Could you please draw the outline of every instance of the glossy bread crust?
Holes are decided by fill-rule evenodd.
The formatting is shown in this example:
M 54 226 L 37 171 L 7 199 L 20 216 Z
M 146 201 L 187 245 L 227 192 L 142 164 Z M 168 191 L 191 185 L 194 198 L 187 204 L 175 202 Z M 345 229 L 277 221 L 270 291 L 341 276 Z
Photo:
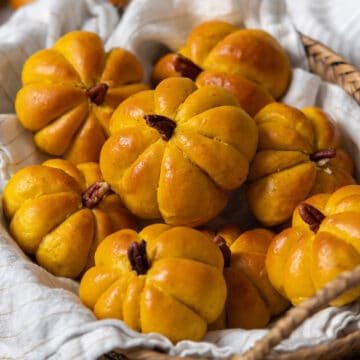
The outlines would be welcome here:
M 342 148 L 339 131 L 327 113 L 316 107 L 312 107 L 300 110 L 282 103 L 271 103 L 263 108 L 255 117 L 259 132 L 258 150 L 250 166 L 247 191 L 247 197 L 250 209 L 258 220 L 265 226 L 279 225 L 289 220 L 296 206 L 312 194 L 323 192 L 332 192 L 341 186 L 356 183 L 352 176 L 354 169 L 353 161 L 348 153 Z M 327 158 L 325 153 L 335 151 L 335 156 Z
M 9 231 L 24 252 L 35 257 L 37 262 L 51 273 L 60 276 L 75 278 L 94 263 L 94 254 L 97 246 L 108 234 L 124 227 L 136 228 L 135 219 L 123 205 L 117 194 L 110 194 L 104 198 L 93 208 L 89 208 L 83 204 L 83 195 L 89 187 L 95 183 L 103 180 L 98 163 L 81 163 L 78 168 L 71 162 L 61 159 L 51 159 L 40 165 L 33 165 L 26 167 L 19 171 L 12 177 L 4 188 L 3 197 L 4 214 L 9 221 Z
M 225 88 L 231 92 L 237 99 L 240 105 L 250 116 L 254 116 L 266 105 L 276 100 L 273 97 L 265 88 L 241 75 L 215 70 L 203 70 L 198 74 L 193 79 L 198 87 L 213 85 Z M 160 58 L 153 67 L 152 74 L 152 83 L 156 85 L 166 78 L 181 76 L 192 78 L 191 73 L 189 76 L 177 70 L 175 65 L 177 56 L 177 54 L 171 53 Z
M 111 119 L 109 128 L 112 135 L 105 143 L 101 151 L 100 166 L 105 179 L 121 197 L 132 212 L 142 218 L 155 219 L 161 217 L 169 224 L 195 226 L 206 222 L 216 216 L 224 207 L 227 201 L 227 193 L 243 184 L 247 176 L 249 164 L 255 153 L 257 142 L 257 130 L 254 120 L 239 106 L 235 97 L 225 89 L 213 86 L 198 88 L 191 79 L 175 77 L 163 80 L 155 89 L 139 93 L 124 101 L 116 110 Z M 158 130 L 146 122 L 145 117 L 149 114 L 158 119 L 172 123 L 175 128 L 169 139 L 164 139 Z
M 98 318 L 108 318 L 113 317 L 124 320 L 129 327 L 145 333 L 156 332 L 166 336 L 175 343 L 182 340 L 201 340 L 207 329 L 207 324 L 214 321 L 220 314 L 224 306 L 226 295 L 226 285 L 222 274 L 223 258 L 219 248 L 207 237 L 197 230 L 185 227 L 173 227 L 163 224 L 153 224 L 143 229 L 139 234 L 129 230 L 122 230 L 107 237 L 99 246 L 95 256 L 96 265 L 85 273 L 80 284 L 80 297 L 84 304 L 93 310 Z M 131 243 L 138 243 L 144 239 L 149 267 L 145 274 L 138 274 L 132 267 L 128 255 L 128 249 Z
M 317 291 L 344 271 L 351 270 L 360 264 L 360 247 L 359 243 L 360 233 L 360 209 L 359 205 L 360 185 L 348 185 L 340 188 L 331 194 L 317 194 L 305 200 L 305 204 L 310 204 L 324 215 L 318 229 L 314 231 L 310 229 L 309 225 L 299 213 L 299 206 L 295 209 L 292 221 L 292 226 L 276 235 L 269 247 L 266 262 L 266 266 L 270 280 L 275 288 L 296 306 L 313 295 Z M 350 303 L 360 295 L 360 288 L 356 287 L 332 301 L 330 305 L 339 306 Z
M 216 233 L 204 232 L 211 238 L 220 237 L 224 240 L 229 248 L 230 252 L 229 264 L 225 264 L 224 271 L 224 275 L 227 286 L 227 298 L 225 308 L 221 315 L 214 323 L 210 324 L 209 330 L 215 330 L 231 328 L 253 329 L 266 327 L 272 317 L 279 315 L 288 308 L 289 302 L 281 295 L 275 289 L 270 282 L 265 265 L 266 255 L 270 244 L 275 235 L 272 231 L 262 228 L 256 228 L 242 232 L 239 228 L 232 226 L 224 225 Z
M 268 33 L 259 29 L 240 29 L 232 25 L 221 21 L 213 20 L 201 24 L 194 28 L 189 35 L 185 46 L 180 49 L 179 52 L 190 59 L 196 64 L 205 70 L 219 71 L 236 75 L 240 75 L 260 85 L 265 89 L 276 99 L 280 98 L 286 91 L 291 79 L 291 66 L 287 54 L 276 39 Z
M 61 156 L 75 163 L 91 161 L 98 161 L 100 149 L 108 135 L 108 125 L 109 119 L 114 109 L 119 103 L 132 94 L 149 87 L 141 82 L 143 75 L 143 67 L 133 54 L 124 49 L 114 48 L 106 53 L 101 39 L 97 34 L 85 31 L 74 31 L 66 34 L 57 41 L 52 48 L 40 50 L 29 57 L 25 63 L 22 72 L 22 88 L 18 91 L 15 101 L 15 109 L 20 121 L 24 127 L 34 132 L 34 141 L 41 150 L 52 155 Z

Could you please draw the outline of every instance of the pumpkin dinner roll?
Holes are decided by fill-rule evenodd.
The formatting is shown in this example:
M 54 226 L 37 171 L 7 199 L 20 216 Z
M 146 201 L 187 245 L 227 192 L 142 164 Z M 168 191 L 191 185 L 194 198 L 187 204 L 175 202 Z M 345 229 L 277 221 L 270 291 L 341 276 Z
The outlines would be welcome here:
M 207 325 L 215 320 L 223 309 L 226 297 L 226 285 L 222 273 L 224 259 L 218 246 L 210 239 L 199 231 L 186 227 L 174 227 L 164 224 L 154 224 L 144 228 L 140 233 L 131 230 L 123 229 L 108 236 L 99 246 L 95 255 L 95 265 L 86 272 L 80 282 L 79 294 L 83 303 L 91 309 L 99 319 L 114 318 L 123 320 L 130 328 L 143 333 L 155 332 L 166 336 L 174 343 L 183 340 L 201 340 L 207 331 Z
M 265 328 L 272 318 L 279 315 L 285 311 L 290 305 L 289 301 L 276 290 L 272 285 L 269 279 L 265 264 L 267 252 L 270 244 L 275 235 L 272 231 L 262 228 L 256 228 L 246 231 L 242 231 L 234 225 L 222 225 L 216 233 L 205 232 L 219 247 L 223 253 L 224 257 L 224 275 L 227 287 L 227 297 L 224 310 L 216 321 L 208 326 L 210 330 L 216 330 L 228 328 L 239 328 L 246 329 Z
M 337 125 L 326 112 L 317 107 L 310 107 L 300 110 L 282 103 L 271 103 L 263 108 L 255 117 L 259 132 L 258 150 L 251 164 L 247 184 L 246 192 L 250 210 L 259 221 L 265 226 L 272 226 L 282 224 L 290 220 L 295 207 L 302 201 L 313 194 L 320 193 L 331 193 L 341 186 L 356 183 L 353 177 L 354 163 L 351 157 L 342 146 L 341 135 Z
M 51 48 L 39 50 L 28 58 L 22 69 L 22 87 L 16 95 L 15 106 L 16 113 L 23 126 L 34 133 L 34 141 L 41 150 L 51 155 L 63 157 L 75 163 L 94 161 L 98 162 L 100 150 L 108 134 L 108 124 L 111 114 L 118 104 L 130 95 L 149 87 L 141 82 L 144 73 L 143 66 L 133 54 L 123 48 L 114 48 L 105 53 L 103 42 L 97 34 L 85 31 L 74 31 L 66 34 L 58 40 Z
M 255 116 L 258 111 L 266 105 L 275 101 L 272 95 L 264 88 L 260 85 L 240 75 L 222 71 L 210 70 L 204 70 L 199 67 L 180 54 L 171 53 L 165 55 L 159 59 L 153 68 L 152 75 L 152 82 L 156 85 L 162 80 L 166 78 L 180 76 L 187 77 L 195 81 L 198 87 L 209 85 L 214 85 L 226 88 L 235 95 L 241 106 L 250 116 Z
M 163 80 L 154 90 L 143 91 L 132 96 L 121 103 L 115 111 L 110 121 L 109 128 L 111 135 L 102 148 L 100 159 L 100 165 L 104 178 L 121 197 L 128 209 L 140 218 L 149 219 L 163 218 L 167 224 L 178 225 L 195 226 L 205 223 L 217 215 L 226 206 L 229 191 L 240 187 L 245 181 L 248 175 L 249 163 L 255 155 L 258 137 L 257 128 L 254 121 L 239 105 L 235 97 L 226 89 L 215 86 L 205 86 L 198 89 L 194 82 L 187 78 L 175 77 Z
M 255 116 L 257 112 L 261 110 L 266 105 L 275 101 L 274 97 L 263 87 L 255 82 L 248 79 L 244 76 L 223 71 L 213 70 L 204 70 L 199 67 L 180 54 L 176 53 L 171 53 L 165 55 L 159 59 L 153 68 L 152 75 L 152 83 L 156 85 L 162 80 L 166 78 L 180 76 L 187 77 L 195 81 L 198 87 L 209 85 L 215 85 L 225 88 L 231 92 L 237 99 L 242 108 L 251 116 Z
M 39 165 L 32 165 L 19 170 L 9 181 L 4 188 L 3 197 L 3 206 L 5 217 L 9 220 L 9 232 L 25 253 L 34 256 L 39 265 L 55 275 L 75 278 L 94 264 L 94 253 L 99 243 L 109 234 L 123 228 L 136 228 L 136 222 L 134 217 L 123 205 L 118 195 L 110 192 L 109 185 L 103 180 L 98 164 L 93 162 L 83 163 L 76 165 L 67 160 L 61 159 L 50 159 Z
M 275 288 L 295 305 L 313 296 L 316 292 L 343 272 L 352 270 L 360 264 L 360 185 L 348 185 L 340 188 L 331 194 L 316 194 L 302 202 L 296 207 L 292 219 L 292 225 L 274 237 L 269 247 L 266 261 L 266 265 L 270 280 Z M 329 303 L 334 306 L 341 306 L 349 303 L 360 297 L 360 287 L 356 286 Z
M 155 63 L 152 73 L 152 79 L 155 84 L 168 76 L 185 76 L 194 79 L 203 71 L 208 72 L 201 81 L 215 81 L 228 87 L 238 89 L 237 93 L 241 93 L 240 85 L 245 84 L 245 94 L 251 90 L 260 96 L 259 101 L 278 99 L 286 92 L 291 79 L 291 66 L 286 52 L 272 35 L 262 29 L 249 29 L 239 28 L 223 21 L 211 20 L 202 23 L 192 29 L 187 38 L 186 44 L 175 54 L 166 54 Z M 254 85 L 248 84 L 238 77 L 249 79 Z

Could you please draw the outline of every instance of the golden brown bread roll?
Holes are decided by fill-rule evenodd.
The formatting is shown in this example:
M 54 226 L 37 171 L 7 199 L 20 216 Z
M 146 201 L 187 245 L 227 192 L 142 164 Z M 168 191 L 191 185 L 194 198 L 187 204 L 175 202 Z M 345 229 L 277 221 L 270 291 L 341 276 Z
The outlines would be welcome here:
M 152 83 L 156 85 L 166 78 L 171 77 L 181 76 L 190 78 L 195 81 L 198 87 L 210 85 L 216 85 L 227 89 L 233 93 L 241 106 L 251 116 L 255 116 L 257 112 L 261 110 L 266 105 L 275 101 L 272 95 L 263 87 L 253 81 L 249 80 L 243 76 L 222 71 L 210 70 L 204 70 L 185 57 L 180 54 L 173 53 L 169 53 L 160 58 L 154 65 L 151 76 Z
M 274 287 L 294 305 L 298 305 L 315 294 L 319 290 L 342 273 L 346 271 L 351 271 L 360 264 L 360 248 L 359 244 L 360 232 L 360 186 L 356 184 L 344 186 L 331 193 L 316 194 L 300 203 L 293 213 L 291 226 L 275 236 L 272 241 L 267 252 L 266 265 L 269 278 Z M 360 287 L 358 286 L 345 292 L 328 304 L 335 306 L 342 306 L 350 303 L 359 298 L 360 294 Z
M 235 226 L 230 225 L 226 225 L 221 227 L 214 237 L 214 233 L 205 229 L 202 230 L 206 235 L 212 238 L 214 242 L 218 244 L 224 255 L 224 274 L 227 286 L 227 298 L 224 310 L 219 318 L 209 326 L 209 330 L 214 330 L 226 328 L 242 328 L 247 329 L 262 328 L 266 326 L 272 317 L 281 314 L 290 304 L 283 296 L 279 294 L 271 284 L 269 280 L 265 264 L 267 251 L 270 244 L 275 235 L 272 231 L 261 228 L 252 229 L 241 233 L 241 230 Z
M 241 186 L 246 179 L 250 161 L 255 154 L 257 146 L 257 128 L 253 119 L 240 107 L 236 98 L 227 90 L 217 86 L 206 86 L 198 88 L 191 79 L 180 77 L 174 77 L 163 80 L 154 90 L 148 90 L 137 93 L 122 102 L 114 112 L 109 125 L 111 135 L 103 145 L 100 157 L 100 166 L 105 180 L 109 182 L 113 190 L 120 194 L 129 210 L 142 219 L 156 219 L 162 217 L 167 224 L 176 225 L 198 226 L 212 220 L 226 205 L 228 192 Z
M 242 108 L 251 116 L 255 116 L 263 107 L 275 101 L 275 100 L 266 89 L 242 76 L 218 71 L 202 71 L 196 79 L 196 84 L 200 87 L 208 85 L 216 85 L 228 89 L 237 99 Z
M 132 329 L 146 333 L 158 333 L 168 337 L 173 343 L 183 340 L 199 341 L 204 337 L 208 324 L 217 318 L 223 309 L 226 297 L 226 286 L 222 271 L 224 261 L 220 250 L 209 238 L 198 231 L 185 227 L 171 227 L 165 224 L 155 223 L 144 228 L 140 233 L 128 229 L 110 234 L 97 249 L 95 257 L 95 266 L 88 270 L 82 278 L 79 291 L 80 298 L 85 305 L 90 308 L 99 319 L 116 318 L 121 320 Z
M 293 210 L 302 201 L 311 195 L 317 193 L 330 193 L 342 186 L 356 182 L 353 176 L 354 166 L 352 158 L 342 147 L 339 129 L 328 114 L 318 107 L 309 107 L 301 110 L 282 103 L 271 103 L 263 108 L 254 118 L 258 126 L 259 134 L 259 140 L 256 154 L 250 167 L 246 192 L 250 210 L 263 226 L 275 226 L 285 223 L 291 218 Z
M 240 75 L 260 85 L 268 91 L 276 99 L 280 98 L 285 92 L 289 84 L 291 77 L 291 67 L 287 54 L 278 41 L 271 35 L 265 31 L 258 29 L 240 29 L 223 21 L 213 20 L 199 24 L 191 31 L 188 37 L 185 45 L 178 52 L 193 63 L 202 70 L 219 71 L 235 75 Z M 153 76 L 153 80 L 159 80 L 165 76 L 169 76 L 179 75 L 178 70 L 171 64 L 174 55 L 169 55 L 156 64 Z
M 137 92 L 148 89 L 148 85 L 142 82 L 144 70 L 142 65 L 135 55 L 122 48 L 113 48 L 106 52 L 102 40 L 99 35 L 93 32 L 79 30 L 68 32 L 56 41 L 51 48 L 41 49 L 30 56 L 23 65 L 21 76 L 22 86 L 16 94 L 15 105 L 16 113 L 23 127 L 34 133 L 34 141 L 37 147 L 42 151 L 53 156 L 63 157 L 75 163 L 93 161 L 97 162 L 101 148 L 108 135 L 108 124 L 113 111 L 124 99 Z
M 176 65 L 179 54 L 175 53 L 168 53 L 158 59 L 154 65 L 152 69 L 151 77 L 151 81 L 154 86 L 158 85 L 161 81 L 169 77 L 176 77 L 181 76 L 188 77 L 194 80 L 198 74 L 194 76 L 185 75 L 181 70 L 177 69 L 177 65 Z

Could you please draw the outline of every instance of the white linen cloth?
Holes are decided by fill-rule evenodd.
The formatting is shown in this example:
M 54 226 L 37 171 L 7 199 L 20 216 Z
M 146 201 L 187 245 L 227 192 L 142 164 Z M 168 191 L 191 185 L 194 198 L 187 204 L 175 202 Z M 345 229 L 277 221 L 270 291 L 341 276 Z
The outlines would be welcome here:
M 17 91 L 21 85 L 21 67 L 29 55 L 41 48 L 51 46 L 55 40 L 68 31 L 76 29 L 85 29 L 97 32 L 104 40 L 107 48 L 121 46 L 135 52 L 146 67 L 148 76 L 153 62 L 165 46 L 173 51 L 183 44 L 189 30 L 199 22 L 213 18 L 223 19 L 239 26 L 263 28 L 273 34 L 287 51 L 294 67 L 292 83 L 283 101 L 297 107 L 317 105 L 329 112 L 342 129 L 347 146 L 358 164 L 360 159 L 360 107 L 339 87 L 323 82 L 316 76 L 308 72 L 305 54 L 296 30 L 300 30 L 323 41 L 359 66 L 360 62 L 359 41 L 356 45 L 353 40 L 360 34 L 359 9 L 357 0 L 304 1 L 282 0 L 133 0 L 120 20 L 116 9 L 105 0 L 41 0 L 18 10 L 0 29 L 0 192 L 10 176 L 23 166 L 43 161 L 44 156 L 34 147 L 31 134 L 22 128 L 14 114 L 13 102 Z M 0 222 L 0 359 L 95 359 L 114 348 L 155 347 L 160 348 L 174 355 L 195 355 L 213 357 L 225 357 L 246 351 L 266 333 L 266 329 L 247 331 L 239 329 L 209 332 L 202 342 L 183 341 L 173 345 L 169 340 L 158 334 L 140 334 L 129 329 L 119 320 L 97 321 L 91 312 L 82 305 L 77 295 L 78 284 L 74 281 L 53 276 L 29 260 L 7 233 L 5 221 L 1 217 Z M 277 350 L 291 350 L 322 343 L 335 338 L 339 335 L 360 328 L 360 301 L 342 308 L 326 308 L 300 326 L 291 337 L 278 346 Z M 234 214 L 242 209 L 232 209 Z M 345 32 L 339 31 L 339 24 Z

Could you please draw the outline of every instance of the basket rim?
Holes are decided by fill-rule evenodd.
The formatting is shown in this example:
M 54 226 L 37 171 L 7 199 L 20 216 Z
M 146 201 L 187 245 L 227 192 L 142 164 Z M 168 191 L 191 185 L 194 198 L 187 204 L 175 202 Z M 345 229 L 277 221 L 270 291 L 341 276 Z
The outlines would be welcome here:
M 342 88 L 360 105 L 360 70 L 357 68 L 346 59 L 322 43 L 300 32 L 298 33 L 303 44 L 308 61 L 310 70 L 315 74 L 325 81 L 335 84 Z

